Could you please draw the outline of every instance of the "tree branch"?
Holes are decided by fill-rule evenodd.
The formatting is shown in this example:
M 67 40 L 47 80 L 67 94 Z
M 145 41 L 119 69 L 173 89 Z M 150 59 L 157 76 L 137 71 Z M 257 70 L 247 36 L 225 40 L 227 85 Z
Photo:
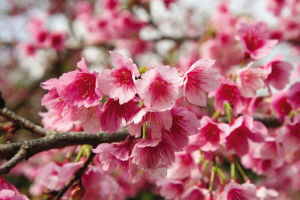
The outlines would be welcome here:
M 102 143 L 110 143 L 123 141 L 128 135 L 127 130 L 122 129 L 112 134 L 101 132 L 94 134 L 88 134 L 81 132 L 58 133 L 36 139 L 28 140 L 20 142 L 5 144 L 0 145 L 0 159 L 11 159 L 7 162 L 9 162 L 15 157 L 14 155 L 18 153 L 22 147 L 26 147 L 25 150 L 25 156 L 18 158 L 18 162 L 24 161 L 22 160 L 28 159 L 34 155 L 47 150 L 61 148 L 69 146 L 78 145 L 89 144 L 95 146 Z M 13 166 L 4 172 L 0 172 L 0 174 L 8 173 L 10 169 L 16 165 Z M 8 163 L 4 163 L 0 168 L 5 166 Z
M 76 171 L 72 179 L 62 188 L 58 191 L 57 190 L 57 194 L 54 200 L 59 200 L 72 185 L 77 181 L 81 179 L 81 178 L 88 166 L 92 161 L 95 155 L 95 153 L 91 152 L 91 153 L 87 159 L 84 163 L 83 166 Z

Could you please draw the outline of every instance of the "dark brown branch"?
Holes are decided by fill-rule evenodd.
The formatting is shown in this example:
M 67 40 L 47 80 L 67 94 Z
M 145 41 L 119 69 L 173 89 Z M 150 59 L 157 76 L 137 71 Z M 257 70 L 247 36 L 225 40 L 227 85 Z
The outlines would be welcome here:
M 119 142 L 124 140 L 128 135 L 127 130 L 122 129 L 113 134 L 101 132 L 94 134 L 88 134 L 81 132 L 59 133 L 49 135 L 41 138 L 8 144 L 4 144 L 0 145 L 0 159 L 9 159 L 15 155 L 22 147 L 26 146 L 26 154 L 19 162 L 25 159 L 28 159 L 34 155 L 38 153 L 52 149 L 62 148 L 68 146 L 88 144 L 95 146 L 101 143 L 106 143 Z M 4 174 L 1 171 L 0 174 Z
M 22 146 L 19 150 L 9 161 L 4 164 L 0 166 L 0 174 L 4 174 L 7 173 L 20 162 L 25 159 L 26 155 L 26 147 L 24 146 Z
M 10 120 L 21 127 L 28 130 L 32 132 L 43 136 L 48 134 L 52 132 L 45 129 L 40 126 L 33 123 L 26 119 L 21 117 L 15 113 L 11 111 L 6 108 L 2 108 L 1 110 L 0 108 L 0 115 L 4 117 L 9 120 Z
M 81 178 L 88 166 L 92 161 L 95 155 L 95 153 L 91 152 L 91 153 L 87 159 L 84 163 L 83 166 L 76 171 L 72 179 L 62 188 L 58 191 L 58 193 L 54 199 L 55 200 L 59 200 L 72 185 L 77 181 L 81 179 Z

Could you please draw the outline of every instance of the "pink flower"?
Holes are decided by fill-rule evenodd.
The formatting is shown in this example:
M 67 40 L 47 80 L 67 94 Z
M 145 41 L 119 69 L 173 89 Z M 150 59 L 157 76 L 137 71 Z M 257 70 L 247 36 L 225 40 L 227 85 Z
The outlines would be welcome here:
M 104 173 L 97 168 L 95 167 L 89 166 L 88 168 L 82 177 L 82 185 L 86 192 L 84 193 L 83 200 L 102 199 L 122 199 L 123 194 L 121 189 L 119 185 L 114 178 L 109 175 Z
M 300 136 L 299 132 L 300 128 L 300 116 L 299 114 L 294 117 L 294 121 L 288 120 L 287 119 L 287 124 L 280 129 L 278 139 L 283 146 L 285 154 L 288 155 L 292 155 L 300 150 L 299 144 L 300 142 Z M 298 157 L 296 153 L 297 158 L 298 160 Z
M 239 184 L 234 181 L 231 181 L 230 183 L 226 185 L 224 189 L 218 197 L 217 199 L 220 200 L 259 200 L 256 195 L 256 189 L 255 185 L 254 185 L 249 182 L 247 182 L 243 184 Z
M 270 51 L 273 46 L 277 44 L 277 40 L 274 40 L 270 39 L 270 31 L 267 26 L 267 25 L 261 22 L 259 22 L 251 25 L 245 24 L 240 24 L 240 26 L 238 29 L 238 34 L 237 39 L 241 41 L 245 47 L 246 50 L 250 55 L 253 59 L 259 59 L 266 56 Z
M 269 175 L 275 172 L 275 169 L 280 167 L 283 165 L 283 161 L 284 157 L 282 145 L 277 142 L 276 142 L 274 138 L 268 137 L 264 143 L 251 143 L 249 153 L 242 157 L 242 162 L 243 166 L 247 168 L 251 168 L 252 170 L 258 174 L 269 174 Z
M 37 46 L 35 44 L 29 43 L 21 43 L 19 46 L 22 56 L 26 57 L 28 56 L 30 57 L 35 55 L 37 50 Z
M 62 114 L 62 113 L 55 109 L 52 109 L 47 112 L 43 113 L 39 113 L 42 118 L 42 123 L 45 129 L 52 130 L 60 131 L 64 132 L 69 131 L 73 128 L 74 124 L 74 122 L 72 121 L 67 117 L 63 115 Z
M 175 158 L 174 151 L 171 145 L 165 140 L 164 140 L 143 139 L 139 141 L 134 145 L 131 155 L 132 163 L 133 163 L 139 166 L 140 168 L 145 169 L 155 169 L 170 166 L 172 162 L 174 162 Z
M 182 193 L 184 191 L 183 184 L 181 181 L 173 180 L 169 180 L 161 179 L 157 184 L 159 187 L 160 185 L 160 194 L 166 199 L 174 199 L 179 198 L 179 197 Z
M 170 130 L 170 129 L 172 125 L 172 118 L 171 111 L 169 110 L 161 112 L 154 112 L 150 109 L 144 107 L 144 108 L 140 109 L 137 113 L 133 118 L 131 122 L 129 122 L 128 127 L 129 133 L 134 136 L 136 137 L 140 137 L 141 133 L 141 129 L 143 124 L 146 123 L 146 124 L 151 130 L 151 135 L 149 136 L 153 139 L 161 139 L 163 129 L 164 130 Z
M 182 84 L 182 80 L 179 76 L 176 69 L 168 66 L 160 66 L 149 70 L 142 75 L 142 79 L 139 79 L 137 82 L 138 93 L 143 102 L 145 106 L 157 111 L 163 111 L 171 109 L 175 104 L 176 101 L 179 96 L 179 88 Z
M 24 195 L 19 193 L 19 191 L 11 184 L 7 182 L 0 176 L 0 199 L 3 200 L 30 200 Z
M 104 70 L 99 77 L 97 86 L 103 93 L 107 95 L 111 98 L 115 100 L 119 100 L 120 104 L 126 103 L 135 97 L 137 90 L 135 84 L 135 78 L 140 75 L 136 65 L 133 63 L 132 59 L 125 57 L 120 54 L 116 52 L 110 52 L 114 63 L 118 67 L 112 70 Z
M 261 67 L 251 67 L 251 64 L 249 64 L 248 67 L 242 69 L 238 71 L 237 85 L 239 88 L 241 93 L 244 97 L 248 97 L 248 98 L 252 97 L 256 95 L 256 91 L 264 86 L 264 79 L 265 79 L 267 75 L 267 71 L 265 70 Z
M 99 156 L 99 160 L 102 165 L 103 170 L 112 170 L 117 169 L 123 172 L 128 172 L 129 168 L 129 163 L 130 155 L 132 140 L 128 137 L 125 141 L 117 143 L 111 144 L 104 143 L 99 145 L 94 149 L 93 148 L 93 152 L 98 154 Z
M 75 125 L 79 126 L 83 128 L 84 132 L 89 133 L 96 133 L 100 131 L 101 130 L 100 119 L 101 108 L 98 104 L 97 106 L 89 107 L 90 108 L 80 107 L 76 107 L 74 106 L 70 108 L 71 112 L 70 113 L 70 117 L 71 121 L 73 121 Z
M 289 89 L 287 93 L 288 98 L 288 102 L 289 102 L 296 108 L 294 109 L 298 109 L 300 106 L 300 82 L 297 82 L 293 84 Z
M 180 199 L 183 200 L 205 200 L 206 195 L 200 187 L 196 186 L 193 186 L 184 191 L 184 193 L 182 194 Z
M 206 104 L 206 98 L 205 93 L 211 91 L 215 89 L 219 86 L 218 77 L 218 73 L 213 69 L 212 68 L 213 63 L 214 65 L 214 61 L 209 59 L 200 59 L 190 67 L 190 69 L 185 73 L 184 78 L 184 95 L 189 102 L 193 104 L 201 106 L 205 106 Z
M 119 102 L 109 98 L 104 105 L 102 111 L 100 115 L 100 122 L 102 130 L 106 131 L 111 134 L 118 130 L 121 126 L 123 126 L 132 119 L 133 116 L 137 113 L 139 108 L 138 107 L 137 101 L 134 99 L 128 102 L 121 105 L 120 106 Z
M 172 118 L 172 125 L 169 131 L 162 132 L 164 133 L 162 134 L 167 134 L 170 140 L 170 143 L 175 151 L 179 151 L 183 149 L 188 143 L 189 139 L 188 136 L 193 135 L 198 133 L 198 131 L 200 124 L 194 113 L 193 113 L 189 111 L 184 108 L 179 107 L 175 107 L 171 110 Z
M 186 179 L 190 177 L 193 169 L 195 168 L 196 164 L 193 159 L 192 155 L 188 153 L 184 152 L 179 152 L 175 154 L 175 161 L 171 167 L 171 168 L 168 169 L 168 177 L 178 180 L 182 180 Z
M 234 82 L 224 78 L 225 79 L 221 79 L 221 85 L 214 91 L 210 93 L 210 96 L 214 96 L 215 98 L 215 107 L 217 110 L 221 110 L 223 114 L 224 112 L 224 106 L 225 102 L 231 103 L 230 104 L 234 113 L 237 114 L 241 113 L 246 107 L 246 99 L 242 96 L 240 91 L 239 89 Z
M 40 28 L 33 33 L 34 34 L 34 38 L 36 43 L 38 47 L 45 47 L 49 34 L 47 30 L 42 28 Z
M 65 46 L 65 43 L 67 36 L 65 33 L 59 32 L 53 32 L 55 33 L 51 33 L 50 38 L 50 46 L 56 50 L 59 51 L 63 50 Z
M 95 106 L 99 104 L 102 97 L 100 90 L 96 88 L 97 76 L 96 72 L 91 73 L 89 72 L 84 59 L 77 63 L 78 69 L 74 71 L 63 74 L 59 79 L 59 83 L 57 89 L 58 95 L 70 105 L 79 107 L 81 106 L 88 107 Z
M 216 151 L 220 146 L 221 145 L 225 143 L 225 138 L 226 136 L 229 132 L 229 127 L 227 124 L 223 123 L 217 123 L 213 121 L 213 120 L 206 116 L 204 116 L 201 120 L 201 125 L 199 133 L 196 135 L 191 137 L 191 142 L 189 143 L 200 147 L 201 150 L 206 151 Z
M 245 115 L 236 119 L 233 123 L 230 128 L 230 132 L 226 138 L 226 147 L 234 153 L 240 156 L 242 156 L 248 153 L 249 149 L 249 140 L 251 140 L 255 142 L 262 142 L 267 134 L 267 130 L 262 123 L 255 121 L 253 121 L 253 118 L 249 116 Z
M 292 109 L 292 105 L 289 102 L 287 96 L 287 92 L 283 91 L 284 92 L 278 92 L 272 96 L 271 102 L 270 105 L 271 108 L 274 112 L 276 116 L 277 117 L 282 120 L 287 116 L 289 115 Z
M 52 190 L 58 190 L 65 185 L 65 180 L 70 180 L 73 176 L 74 173 L 81 167 L 82 163 L 83 162 L 71 163 L 67 163 L 61 166 L 53 162 L 47 163 L 49 164 L 44 165 L 36 178 L 33 186 L 31 187 L 35 187 L 39 186 L 45 189 Z
M 272 12 L 274 12 L 272 13 L 276 16 L 279 16 L 283 8 L 286 4 L 286 0 L 268 0 L 267 9 Z
M 284 88 L 289 82 L 290 74 L 293 68 L 291 64 L 289 62 L 281 61 L 281 57 L 276 57 L 275 59 L 265 65 L 264 68 L 269 71 L 268 72 L 267 78 L 265 79 L 265 83 L 272 86 L 277 89 L 280 90 L 284 89 Z
M 242 45 L 237 45 L 236 42 L 232 36 L 224 35 L 219 36 L 219 37 L 205 41 L 201 46 L 201 56 L 204 58 L 210 58 L 215 60 L 214 68 L 216 68 L 219 72 L 220 73 L 225 76 L 235 65 L 238 65 L 243 61 L 245 52 L 241 46 Z

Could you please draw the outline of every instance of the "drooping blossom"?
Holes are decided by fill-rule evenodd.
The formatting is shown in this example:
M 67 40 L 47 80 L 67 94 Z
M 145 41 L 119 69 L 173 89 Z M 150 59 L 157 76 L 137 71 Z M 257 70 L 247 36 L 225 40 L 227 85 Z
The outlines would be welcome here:
M 298 109 L 300 106 L 300 82 L 297 82 L 295 83 L 291 86 L 287 92 L 288 102 L 293 105 L 295 109 Z
M 214 96 L 215 98 L 215 108 L 218 110 L 222 111 L 223 114 L 224 112 L 224 105 L 227 101 L 230 104 L 233 109 L 233 112 L 236 114 L 241 113 L 246 107 L 246 100 L 241 94 L 241 92 L 237 86 L 234 82 L 228 79 L 223 78 L 219 81 L 221 81 L 221 85 L 214 91 L 210 93 L 210 96 Z
M 257 22 L 259 23 L 251 24 L 241 24 L 238 28 L 238 32 L 237 39 L 241 41 L 243 44 L 246 50 L 250 55 L 253 59 L 259 59 L 265 57 L 271 50 L 273 46 L 277 44 L 277 40 L 270 39 L 270 31 L 265 23 L 261 22 Z
M 132 162 L 143 169 L 152 169 L 165 168 L 168 166 L 170 166 L 175 159 L 174 151 L 168 140 L 169 139 L 158 140 L 157 138 L 156 140 L 150 139 L 142 139 L 135 144 L 132 151 L 131 156 Z
M 276 169 L 282 166 L 284 157 L 282 145 L 273 138 L 272 137 L 268 137 L 263 143 L 251 143 L 249 153 L 242 157 L 242 163 L 244 167 L 249 168 L 258 174 L 262 174 L 269 175 L 274 173 Z
M 100 116 L 100 124 L 103 131 L 106 131 L 111 134 L 113 133 L 123 126 L 133 118 L 133 117 L 138 111 L 139 110 L 137 101 L 134 99 L 128 102 L 121 105 L 120 106 L 119 101 L 116 101 L 110 98 L 104 103 Z
M 211 67 L 214 63 L 214 61 L 209 59 L 200 59 L 190 67 L 190 69 L 185 73 L 184 78 L 184 89 L 183 91 L 184 95 L 189 102 L 193 104 L 201 106 L 205 106 L 206 104 L 206 98 L 205 93 L 209 92 L 215 89 L 219 86 L 218 77 L 218 73 Z
M 151 129 L 151 133 L 150 137 L 153 139 L 161 139 L 163 129 L 164 130 L 170 130 L 170 129 L 172 125 L 172 118 L 171 111 L 168 110 L 160 112 L 156 112 L 151 109 L 145 107 L 140 109 L 138 113 L 136 114 L 128 125 L 128 129 L 130 134 L 138 138 L 141 134 L 141 129 L 143 125 L 144 124 Z
M 227 135 L 226 140 L 226 148 L 231 152 L 236 154 L 240 156 L 242 156 L 248 153 L 249 149 L 249 140 L 251 140 L 254 142 L 262 142 L 266 136 L 267 134 L 267 130 L 262 123 L 258 122 L 259 121 L 254 121 L 252 117 L 247 115 L 244 115 L 236 119 L 230 127 L 230 133 Z
M 164 133 L 162 134 L 168 135 L 170 143 L 172 147 L 175 151 L 179 151 L 181 150 L 188 144 L 190 135 L 194 135 L 198 133 L 198 131 L 200 124 L 198 119 L 197 119 L 195 114 L 189 111 L 184 108 L 179 107 L 175 107 L 171 110 L 172 118 L 172 125 L 169 131 L 162 132 Z
M 90 165 L 82 177 L 82 185 L 85 190 L 82 200 L 99 199 L 122 199 L 127 197 L 123 194 L 123 193 L 119 185 L 113 177 L 112 177 L 108 174 L 104 173 L 98 168 Z
M 63 74 L 59 79 L 59 85 L 57 86 L 57 90 L 59 97 L 68 102 L 70 105 L 79 107 L 81 106 L 88 107 L 95 106 L 99 104 L 102 97 L 102 94 L 98 88 L 96 88 L 97 76 L 96 72 L 91 73 L 89 72 L 84 59 L 82 59 L 77 65 L 78 69 L 74 71 Z
M 204 116 L 201 120 L 201 126 L 198 134 L 197 135 L 191 136 L 191 140 L 190 144 L 198 146 L 201 150 L 206 151 L 216 151 L 220 146 L 221 145 L 225 143 L 225 138 L 229 132 L 229 127 L 227 124 L 223 123 L 219 123 L 215 122 L 210 118 L 206 116 Z
M 135 97 L 137 91 L 135 83 L 137 81 L 134 79 L 140 75 L 136 65 L 134 64 L 132 59 L 124 56 L 119 53 L 115 52 L 110 52 L 114 63 L 118 67 L 111 70 L 104 70 L 100 75 L 97 86 L 103 93 L 107 95 L 111 98 L 115 100 L 119 100 L 120 104 L 126 103 Z
M 181 199 L 184 200 L 204 200 L 206 199 L 206 195 L 207 195 L 206 191 L 201 188 L 197 186 L 193 186 L 184 191 L 182 195 L 181 194 Z
M 163 111 L 171 109 L 174 105 L 176 101 L 179 96 L 179 88 L 182 84 L 182 80 L 179 76 L 176 69 L 168 66 L 159 66 L 149 70 L 142 75 L 142 79 L 137 80 L 138 93 L 143 102 L 145 106 L 157 111 Z
M 280 91 L 282 92 L 277 92 L 277 93 L 272 95 L 271 104 L 270 102 L 270 107 L 274 112 L 276 116 L 277 117 L 282 120 L 289 115 L 292 110 L 293 109 L 291 104 L 289 102 L 287 96 L 287 92 L 285 91 Z
M 218 196 L 217 199 L 220 200 L 259 200 L 259 199 L 256 195 L 256 186 L 249 182 L 247 182 L 243 184 L 239 184 L 234 181 L 230 181 L 230 183 L 228 183 Z
M 183 191 L 184 191 L 183 184 L 181 181 L 175 180 L 169 180 L 163 179 L 159 181 L 158 182 L 157 184 L 160 188 L 160 194 L 166 199 L 174 199 L 179 198 Z
M 125 141 L 111 144 L 105 143 L 99 145 L 94 149 L 93 150 L 94 153 L 98 154 L 98 157 L 104 171 L 105 170 L 112 170 L 116 169 L 121 171 L 122 172 L 128 173 L 129 167 L 130 156 L 131 150 L 132 140 L 128 137 Z
M 253 97 L 256 95 L 256 91 L 264 86 L 264 80 L 267 76 L 267 71 L 265 70 L 261 67 L 252 67 L 252 64 L 250 64 L 245 68 L 243 68 L 238 71 L 237 82 L 237 86 L 239 87 L 241 94 L 245 97 L 249 97 L 247 98 Z
M 76 107 L 74 106 L 70 108 L 70 115 L 69 119 L 73 122 L 73 124 L 83 128 L 84 132 L 89 133 L 95 133 L 100 131 L 101 129 L 100 118 L 101 110 L 101 106 L 99 105 L 95 106 L 93 106 L 88 108 L 82 107 Z
M 3 200 L 29 200 L 26 196 L 20 193 L 19 192 L 13 185 L 7 182 L 0 176 L 0 199 Z
M 278 56 L 264 66 L 264 67 L 268 72 L 267 78 L 264 80 L 267 85 L 271 85 L 278 90 L 282 90 L 289 82 L 290 75 L 293 68 L 291 64 L 290 63 L 285 61 L 281 61 L 281 57 Z
M 175 155 L 175 161 L 172 165 L 168 170 L 168 177 L 175 180 L 184 180 L 188 178 L 192 175 L 192 171 L 194 167 L 195 169 L 196 164 L 191 154 L 186 152 L 177 152 Z
M 297 152 L 299 152 L 300 150 L 299 144 L 300 140 L 300 136 L 299 132 L 300 128 L 300 116 L 299 114 L 294 117 L 294 120 L 287 120 L 287 124 L 280 129 L 278 139 L 279 141 L 283 146 L 284 151 L 287 156 L 292 158 L 292 157 L 296 156 L 297 158 Z

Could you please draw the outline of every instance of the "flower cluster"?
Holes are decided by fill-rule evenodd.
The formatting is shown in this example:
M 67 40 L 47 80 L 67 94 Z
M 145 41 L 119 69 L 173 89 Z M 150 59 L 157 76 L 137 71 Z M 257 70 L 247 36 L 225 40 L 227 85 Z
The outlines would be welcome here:
M 40 103 L 47 109 L 41 113 L 43 128 L 59 133 L 64 132 L 83 132 L 89 136 L 96 134 L 117 135 L 120 131 L 129 133 L 124 141 L 111 143 L 103 143 L 93 147 L 86 145 L 65 148 L 61 150 L 51 150 L 33 156 L 28 162 L 20 164 L 11 171 L 15 174 L 21 174 L 33 181 L 29 193 L 35 197 L 48 198 L 65 186 L 67 180 L 71 180 L 90 155 L 96 155 L 77 181 L 64 194 L 62 199 L 125 199 L 137 196 L 141 191 L 150 190 L 166 199 L 185 200 L 197 199 L 202 200 L 291 200 L 300 192 L 300 145 L 300 66 L 295 70 L 294 61 L 287 56 L 276 54 L 275 49 L 285 45 L 293 49 L 293 54 L 299 57 L 300 26 L 299 19 L 299 2 L 295 0 L 268 0 L 267 9 L 273 13 L 279 24 L 273 26 L 245 15 L 234 15 L 229 9 L 229 1 L 224 0 L 219 3 L 213 13 L 209 25 L 199 32 L 190 22 L 193 17 L 193 10 L 186 12 L 183 37 L 163 36 L 147 40 L 142 35 L 154 28 L 158 32 L 165 25 L 156 24 L 150 12 L 155 3 L 162 3 L 164 11 L 170 11 L 177 4 L 176 0 L 151 1 L 147 0 L 121 1 L 117 0 L 103 0 L 96 3 L 101 12 L 97 12 L 90 1 L 78 1 L 71 18 L 82 32 L 69 34 L 46 29 L 46 19 L 34 19 L 29 22 L 30 40 L 22 45 L 26 57 L 34 55 L 37 49 L 55 49 L 57 66 L 65 68 L 57 72 L 57 78 L 52 78 L 40 84 L 47 91 Z M 105 56 L 109 54 L 107 63 L 99 70 L 93 66 L 85 48 L 102 48 Z M 0 177 L 0 199 L 28 199 Z M 77 68 L 69 71 L 69 60 L 72 64 L 82 50 L 81 60 L 77 64 Z M 166 51 L 159 45 L 166 40 L 172 41 L 171 48 Z M 0 125 L 1 131 L 13 132 L 13 125 L 4 126 Z M 72 41 L 71 36 L 79 40 L 77 46 L 68 46 Z M 160 58 L 153 62 L 151 53 Z M 62 60 L 70 54 L 70 58 L 64 64 Z M 130 56 L 121 53 L 125 49 Z

